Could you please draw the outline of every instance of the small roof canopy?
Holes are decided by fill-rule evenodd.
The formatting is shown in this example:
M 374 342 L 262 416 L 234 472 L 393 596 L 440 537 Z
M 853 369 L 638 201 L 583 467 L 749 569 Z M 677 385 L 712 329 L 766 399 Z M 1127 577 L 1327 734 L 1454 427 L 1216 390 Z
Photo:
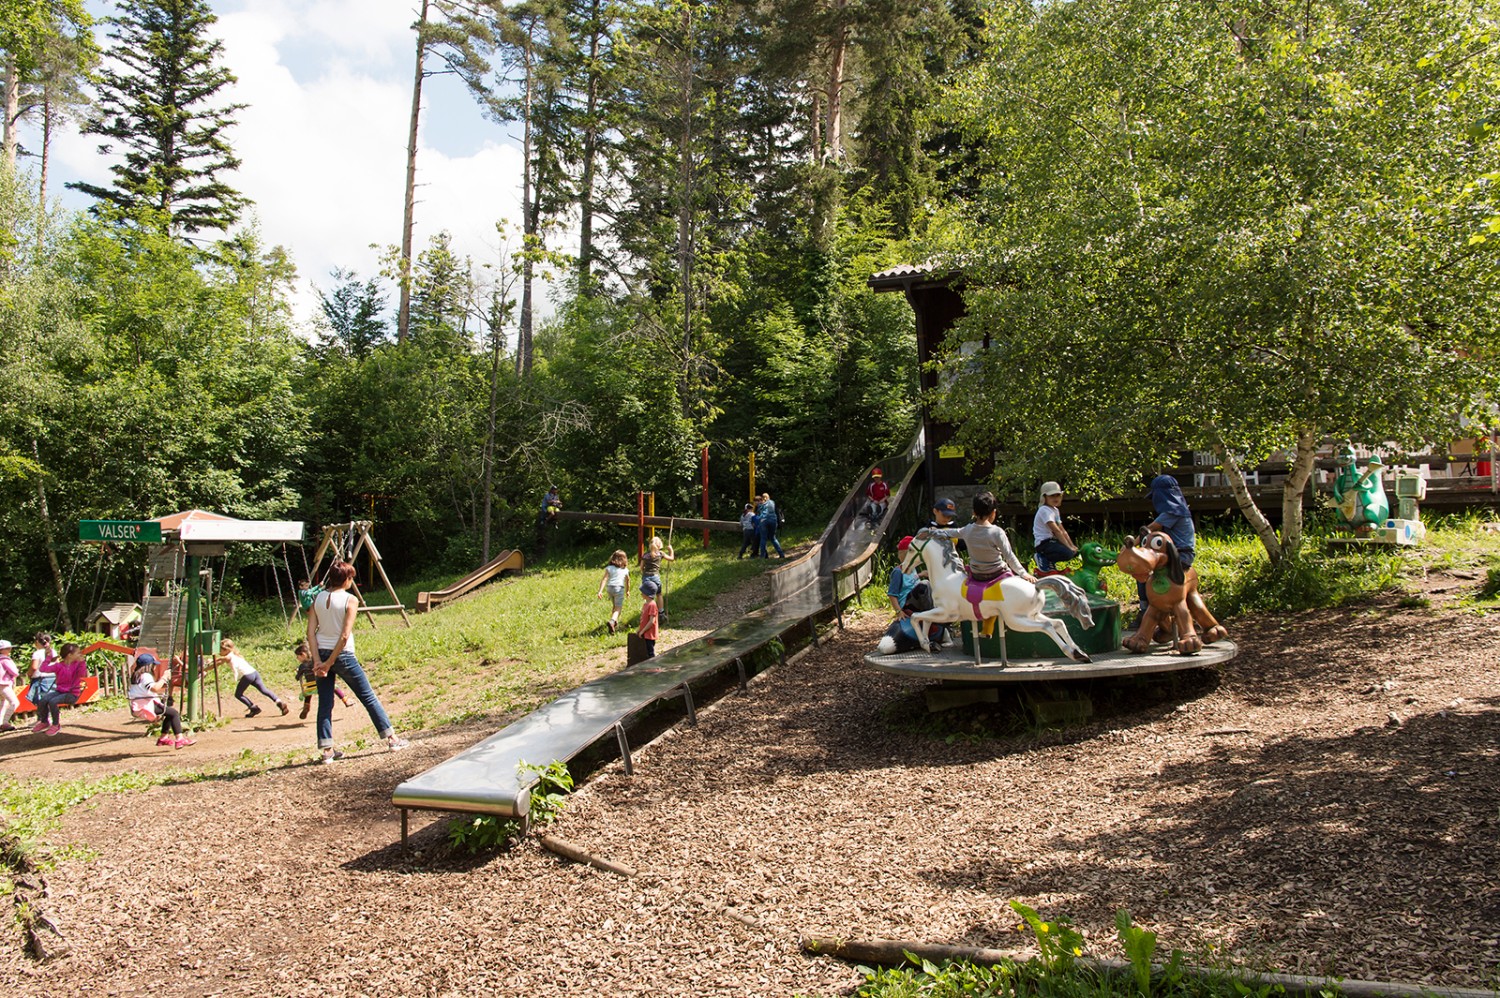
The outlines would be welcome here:
M 163 535 L 176 534 L 181 541 L 302 542 L 306 526 L 300 521 L 248 521 L 195 509 L 156 518 L 161 524 Z

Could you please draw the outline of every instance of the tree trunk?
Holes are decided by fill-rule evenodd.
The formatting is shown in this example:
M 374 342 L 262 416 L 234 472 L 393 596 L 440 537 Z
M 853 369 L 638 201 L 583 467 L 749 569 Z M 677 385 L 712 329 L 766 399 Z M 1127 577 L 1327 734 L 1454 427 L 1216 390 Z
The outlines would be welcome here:
M 532 303 L 534 268 L 532 253 L 535 247 L 538 225 L 536 206 L 533 136 L 534 61 L 529 37 L 524 50 L 523 116 L 522 269 L 522 291 L 519 315 L 517 353 L 517 374 L 524 378 L 531 372 L 533 361 Z
M 693 126 L 693 78 L 692 7 L 683 7 L 683 31 L 684 47 L 680 85 L 682 97 L 682 130 L 680 135 L 679 158 L 678 262 L 681 291 L 683 298 L 683 357 L 685 362 L 691 351 L 693 312 L 693 259 L 692 226 L 693 175 L 692 152 Z
M 59 608 L 59 617 L 64 631 L 73 631 L 73 626 L 67 602 L 67 590 L 55 548 L 55 535 L 50 516 L 44 482 L 46 477 L 38 470 L 36 487 L 40 520 L 42 525 L 45 547 Z M 37 439 L 33 438 L 32 442 L 33 456 L 39 469 L 42 467 Z
M 1264 546 L 1271 564 L 1275 565 L 1280 562 L 1283 554 L 1282 545 L 1274 529 L 1255 502 L 1249 491 L 1243 471 L 1231 452 L 1220 442 L 1214 447 L 1222 469 L 1231 487 L 1237 506 Z
M 4 109 L 3 136 L 0 141 L 5 166 L 12 171 L 16 169 L 18 145 L 17 130 L 20 113 L 20 98 L 19 71 L 14 55 L 7 60 L 4 85 Z
M 592 280 L 591 271 L 593 235 L 593 205 L 597 148 L 599 131 L 596 119 L 599 99 L 599 78 L 598 63 L 601 32 L 599 21 L 600 7 L 599 0 L 595 0 L 591 6 L 589 48 L 589 68 L 587 73 L 584 126 L 582 149 L 582 169 L 579 188 L 580 226 L 580 245 L 578 265 L 578 293 L 586 297 L 591 296 Z
M 45 225 L 47 188 L 50 160 L 50 143 L 54 119 L 54 112 L 50 95 L 43 95 L 42 116 L 43 132 L 42 137 L 38 201 L 39 221 L 37 229 L 38 250 L 44 249 L 45 239 Z
M 844 160 L 842 126 L 842 91 L 848 43 L 848 28 L 841 23 L 833 36 L 827 92 L 828 100 L 826 138 L 828 156 L 836 163 Z M 847 0 L 840 0 L 834 5 L 840 20 L 847 6 Z
M 418 134 L 421 106 L 421 94 L 424 75 L 425 35 L 423 30 L 428 20 L 429 0 L 422 0 L 417 28 L 416 54 L 411 109 L 409 121 L 403 221 L 399 265 L 399 296 L 397 342 L 404 343 L 409 332 L 411 291 L 410 284 L 415 198 L 415 180 Z
M 1295 456 L 1283 489 L 1283 516 L 1281 536 L 1282 557 L 1293 561 L 1299 556 L 1303 541 L 1303 518 L 1305 489 L 1314 471 L 1318 437 L 1313 431 L 1305 428 L 1298 432 Z

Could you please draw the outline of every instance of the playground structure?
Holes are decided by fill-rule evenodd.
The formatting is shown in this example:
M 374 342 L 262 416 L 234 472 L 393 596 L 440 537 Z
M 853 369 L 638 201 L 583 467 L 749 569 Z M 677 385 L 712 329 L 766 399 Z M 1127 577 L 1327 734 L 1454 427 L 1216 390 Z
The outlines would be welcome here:
M 373 520 L 357 520 L 325 526 L 309 570 L 309 581 L 320 584 L 325 571 L 322 560 L 327 556 L 331 563 L 340 560 L 354 564 L 362 552 L 369 558 L 373 573 L 377 574 L 392 602 L 387 605 L 370 605 L 356 582 L 351 584 L 351 589 L 359 600 L 359 612 L 364 613 L 373 627 L 377 626 L 375 616 L 376 611 L 399 610 L 406 627 L 411 627 L 411 621 L 384 568 L 381 556 L 372 534 Z
M 230 542 L 301 542 L 305 525 L 295 521 L 246 521 L 200 510 L 189 510 L 149 520 L 84 520 L 79 523 L 79 541 L 103 543 L 141 543 L 149 545 L 139 633 L 129 655 L 148 648 L 166 663 L 180 656 L 188 665 L 181 674 L 184 719 L 199 720 L 204 716 L 202 660 L 216 655 L 220 635 L 204 617 L 204 605 L 213 606 L 213 574 L 203 560 L 223 556 Z M 161 584 L 163 594 L 152 594 L 153 584 Z
M 424 613 L 463 596 L 507 571 L 524 572 L 524 558 L 520 551 L 508 550 L 443 589 L 429 592 L 418 592 L 415 608 L 416 613 Z
M 1353 446 L 1346 446 L 1336 459 L 1337 474 L 1332 489 L 1333 504 L 1354 532 L 1352 537 L 1330 539 L 1333 545 L 1379 544 L 1412 546 L 1424 539 L 1426 530 L 1420 519 L 1419 504 L 1427 495 L 1426 480 L 1419 473 L 1403 468 L 1396 469 L 1392 476 L 1397 502 L 1396 516 L 1392 518 L 1389 503 L 1382 479 L 1384 464 L 1379 455 L 1372 455 L 1367 461 L 1363 473 L 1359 470 Z
M 802 638 L 817 644 L 819 623 L 832 614 L 842 628 L 842 601 L 853 597 L 871 578 L 878 542 L 897 511 L 890 509 L 874 534 L 857 523 L 867 471 L 841 504 L 825 531 L 807 551 L 770 571 L 772 603 L 708 635 L 670 649 L 649 660 L 592 681 L 543 706 L 454 757 L 396 786 L 391 803 L 401 811 L 403 844 L 407 840 L 409 811 L 427 810 L 496 815 L 526 821 L 534 775 L 521 769 L 522 762 L 567 762 L 612 742 L 628 773 L 633 772 L 629 728 L 665 701 L 681 701 L 689 724 L 696 724 L 696 700 L 717 690 L 729 676 L 743 692 L 755 662 L 773 651 L 784 662 L 788 645 Z M 637 526 L 643 539 L 645 528 L 681 526 L 690 529 L 740 529 L 738 522 L 649 517 L 642 495 L 636 516 L 572 513 L 570 518 Z M 888 475 L 906 482 L 921 465 L 923 441 L 920 431 L 907 451 L 881 463 Z

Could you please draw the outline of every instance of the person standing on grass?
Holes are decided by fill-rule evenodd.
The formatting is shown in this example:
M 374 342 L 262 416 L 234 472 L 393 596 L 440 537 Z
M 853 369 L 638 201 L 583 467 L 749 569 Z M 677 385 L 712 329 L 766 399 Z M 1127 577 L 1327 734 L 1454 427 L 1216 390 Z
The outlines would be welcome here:
M 87 675 L 87 666 L 80 645 L 70 642 L 62 646 L 62 660 L 50 667 L 56 680 L 56 687 L 36 704 L 38 711 L 38 721 L 33 727 L 33 732 L 56 736 L 60 731 L 60 707 L 64 704 L 76 704 L 82 693 L 84 680 Z
M 769 558 L 769 549 L 773 546 L 782 561 L 786 557 L 781 547 L 777 534 L 779 523 L 776 505 L 768 493 L 762 493 L 756 511 L 759 521 L 760 540 L 759 547 L 759 556 Z
M 213 659 L 215 669 L 222 662 L 228 661 L 233 669 L 236 681 L 235 698 L 241 701 L 248 709 L 247 717 L 256 717 L 263 709 L 255 704 L 245 693 L 252 686 L 273 701 L 283 716 L 289 714 L 289 706 L 265 685 L 258 672 L 238 651 L 233 642 L 227 638 L 220 642 L 220 654 Z
M 309 614 L 307 636 L 308 645 L 317 649 L 313 671 L 318 680 L 317 738 L 324 763 L 332 763 L 343 755 L 335 748 L 332 731 L 332 714 L 336 679 L 341 678 L 365 708 L 376 731 L 392 751 L 404 750 L 410 744 L 398 735 L 356 656 L 353 630 L 360 602 L 349 590 L 355 574 L 354 566 L 339 560 L 329 571 L 325 591 L 317 597 Z
M 738 560 L 744 557 L 746 550 L 750 551 L 752 557 L 758 557 L 758 518 L 755 513 L 754 503 L 746 503 L 740 521 L 742 532 L 742 546 L 737 556 Z
M 10 722 L 19 706 L 19 699 L 15 691 L 15 685 L 19 677 L 19 669 L 12 657 L 12 644 L 7 640 L 0 640 L 0 732 L 7 732 L 15 730 Z
M 612 635 L 616 633 L 619 618 L 623 608 L 624 597 L 629 581 L 628 560 L 625 550 L 615 550 L 604 568 L 604 574 L 595 598 L 602 598 L 607 591 L 612 599 L 613 611 L 607 624 L 608 632 Z
M 646 647 L 645 659 L 655 657 L 655 646 L 659 631 L 659 617 L 655 589 L 642 582 L 643 604 L 638 629 L 638 635 Z

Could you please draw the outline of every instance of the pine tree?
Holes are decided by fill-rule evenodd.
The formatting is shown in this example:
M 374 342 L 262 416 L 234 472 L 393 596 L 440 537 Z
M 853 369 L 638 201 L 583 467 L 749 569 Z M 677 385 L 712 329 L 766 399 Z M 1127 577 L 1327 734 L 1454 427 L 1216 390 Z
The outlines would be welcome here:
M 112 65 L 100 74 L 98 110 L 85 125 L 84 132 L 103 136 L 124 146 L 124 161 L 111 167 L 116 179 L 109 188 L 81 182 L 68 185 L 126 210 L 150 206 L 169 219 L 173 234 L 208 229 L 228 230 L 250 201 L 216 176 L 240 164 L 224 134 L 244 104 L 216 104 L 216 97 L 237 78 L 220 62 L 224 45 L 206 34 L 217 19 L 205 0 L 119 0 L 119 15 L 108 19 Z M 110 152 L 111 142 L 100 145 L 101 152 Z

